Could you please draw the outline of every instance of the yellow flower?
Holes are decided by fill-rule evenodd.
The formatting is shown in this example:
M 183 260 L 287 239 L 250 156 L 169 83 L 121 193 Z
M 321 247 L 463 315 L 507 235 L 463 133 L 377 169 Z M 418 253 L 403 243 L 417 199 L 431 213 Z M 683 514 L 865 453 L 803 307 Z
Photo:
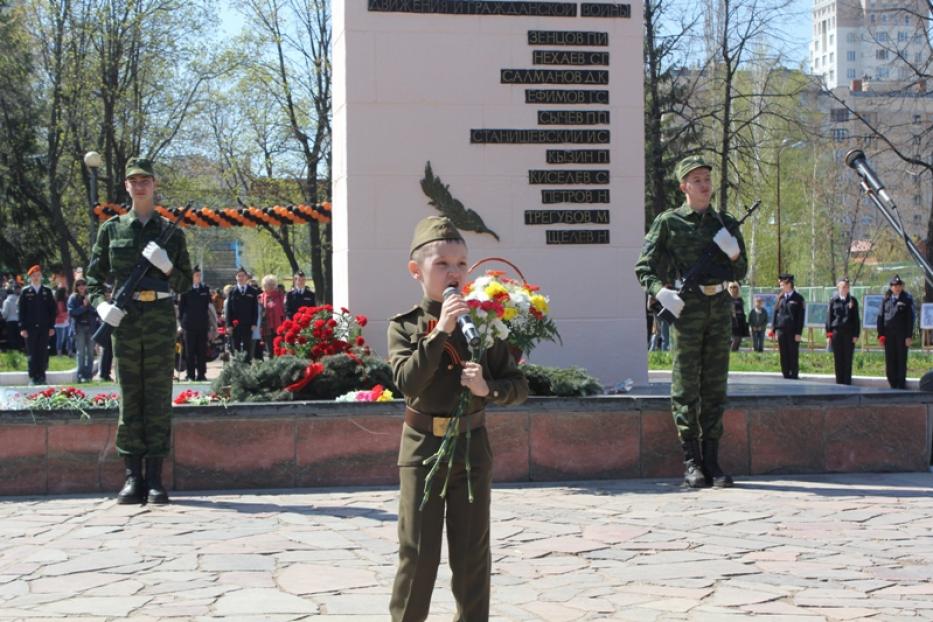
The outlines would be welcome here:
M 506 321 L 510 321 L 514 319 L 518 314 L 518 310 L 514 307 L 509 306 L 504 309 L 503 317 L 502 319 Z
M 493 299 L 497 295 L 503 294 L 507 294 L 508 292 L 504 286 L 498 282 L 494 281 L 491 282 L 485 287 L 484 292 L 489 299 Z
M 543 296 L 539 294 L 536 294 L 531 297 L 530 301 L 533 307 L 541 313 L 547 315 L 549 307 L 547 299 Z
M 393 394 L 391 390 L 385 389 L 381 394 L 376 401 L 379 402 L 385 402 L 393 400 L 394 398 Z

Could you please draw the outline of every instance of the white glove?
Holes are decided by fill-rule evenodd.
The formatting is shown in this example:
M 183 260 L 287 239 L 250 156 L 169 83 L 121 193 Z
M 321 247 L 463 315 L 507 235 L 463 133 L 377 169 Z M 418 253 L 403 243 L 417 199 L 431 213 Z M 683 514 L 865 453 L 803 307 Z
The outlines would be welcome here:
M 98 314 L 102 321 L 114 327 L 120 326 L 119 325 L 125 315 L 125 312 L 109 302 L 104 301 L 98 304 L 96 308 Z
M 155 242 L 151 241 L 143 250 L 142 255 L 154 266 L 167 275 L 172 271 L 173 264 L 169 258 L 166 251 Z
M 728 257 L 733 260 L 737 259 L 740 253 L 740 248 L 737 239 L 723 226 L 712 239 Z
M 685 304 L 676 291 L 668 288 L 663 288 L 654 296 L 662 306 L 673 314 L 675 318 L 679 318 Z

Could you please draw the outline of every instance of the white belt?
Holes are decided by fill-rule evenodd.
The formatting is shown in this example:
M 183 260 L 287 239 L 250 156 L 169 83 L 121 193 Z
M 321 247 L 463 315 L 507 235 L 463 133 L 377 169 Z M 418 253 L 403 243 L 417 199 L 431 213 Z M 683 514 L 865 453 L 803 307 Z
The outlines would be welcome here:
M 707 296 L 712 296 L 722 292 L 728 288 L 728 282 L 722 282 L 722 283 L 711 285 L 702 285 L 698 286 L 699 291 Z
M 159 292 L 151 290 L 146 290 L 144 291 L 137 291 L 132 294 L 132 299 L 137 301 L 150 302 L 173 297 L 173 293 L 169 292 Z

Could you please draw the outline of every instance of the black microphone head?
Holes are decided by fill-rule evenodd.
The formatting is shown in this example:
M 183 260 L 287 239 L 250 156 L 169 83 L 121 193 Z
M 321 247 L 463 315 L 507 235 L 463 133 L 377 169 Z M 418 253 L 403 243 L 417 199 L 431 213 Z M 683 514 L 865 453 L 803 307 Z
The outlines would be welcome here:
M 846 153 L 845 160 L 846 165 L 854 169 L 858 161 L 859 160 L 865 160 L 865 154 L 861 149 L 855 148 Z

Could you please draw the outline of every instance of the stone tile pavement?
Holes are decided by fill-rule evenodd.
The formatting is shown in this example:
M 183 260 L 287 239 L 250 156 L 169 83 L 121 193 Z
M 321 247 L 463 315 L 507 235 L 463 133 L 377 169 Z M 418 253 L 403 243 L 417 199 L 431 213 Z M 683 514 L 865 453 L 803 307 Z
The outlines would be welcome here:
M 754 617 L 773 622 L 833 620 L 933 620 L 933 473 L 744 478 L 735 490 L 680 491 L 672 481 L 643 480 L 496 486 L 493 498 L 493 620 L 742 620 Z M 167 507 L 119 507 L 110 499 L 90 496 L 0 499 L 0 619 L 137 620 L 384 620 L 395 563 L 396 491 L 384 488 L 299 490 L 177 495 Z M 431 620 L 450 620 L 453 609 L 447 566 L 443 566 L 434 597 Z

